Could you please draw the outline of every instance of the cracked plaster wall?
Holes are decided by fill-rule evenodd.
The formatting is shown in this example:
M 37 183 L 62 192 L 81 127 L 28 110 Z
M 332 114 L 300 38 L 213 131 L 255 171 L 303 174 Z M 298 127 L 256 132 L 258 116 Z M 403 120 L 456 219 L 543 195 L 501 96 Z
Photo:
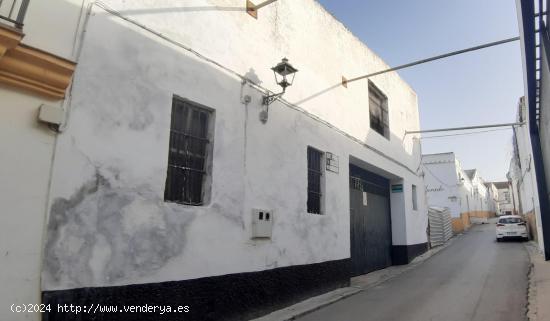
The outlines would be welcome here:
M 406 186 L 414 184 L 423 191 L 423 181 L 411 172 L 300 111 L 289 108 L 277 102 L 271 105 L 267 125 L 259 122 L 261 94 L 233 76 L 185 51 L 99 9 L 95 9 L 88 25 L 82 53 L 74 79 L 69 128 L 59 138 L 56 150 L 43 273 L 43 290 L 168 281 L 267 269 L 289 265 L 314 263 L 349 258 L 349 217 L 348 172 L 349 154 L 364 160 L 392 179 L 401 178 Z M 215 109 L 215 128 L 210 203 L 199 208 L 163 202 L 168 152 L 171 101 L 174 94 Z M 328 110 L 329 103 L 305 104 L 304 108 L 340 127 L 357 139 L 369 141 L 411 168 L 418 168 L 419 150 L 398 136 L 405 128 L 414 129 L 419 127 L 415 93 L 395 75 L 387 75 L 379 84 L 395 102 L 390 121 L 395 129 L 390 141 L 361 130 L 368 124 L 364 106 L 343 116 Z M 192 19 L 196 12 L 164 15 L 165 22 L 179 28 L 166 33 L 233 68 L 239 69 L 246 59 L 248 76 L 271 83 L 273 75 L 265 76 L 266 57 L 259 55 L 267 48 L 252 48 L 246 53 L 235 42 L 223 50 L 212 39 L 221 39 L 220 28 L 242 28 L 251 22 L 237 13 L 203 12 L 202 26 Z M 339 155 L 339 173 L 325 172 L 325 215 L 306 214 L 307 167 L 306 155 L 307 145 Z M 426 243 L 425 227 L 427 223 L 423 198 L 419 197 L 419 212 L 412 212 L 410 196 L 402 195 L 399 227 L 407 231 L 396 238 L 399 244 Z M 250 240 L 251 212 L 253 208 L 271 209 L 275 215 L 272 240 Z M 365 97 L 365 91 L 340 93 L 342 104 Z M 295 99 L 306 98 L 316 85 L 296 85 Z M 136 17 L 162 29 L 157 15 L 134 13 Z M 329 18 L 314 2 L 303 0 L 323 18 L 320 26 Z M 290 39 L 285 26 L 278 25 L 283 44 Z M 333 32 L 350 42 L 348 32 L 337 26 Z M 285 46 L 277 45 L 271 49 L 293 51 L 298 45 L 291 43 Z M 243 94 L 251 95 L 252 101 L 248 106 L 241 103 Z M 174 18 L 182 16 L 195 23 L 185 24 Z M 371 56 L 374 65 L 384 65 L 378 57 Z M 308 64 L 303 64 L 301 73 L 308 77 Z M 198 29 L 205 33 L 200 41 L 196 38 Z M 359 124 L 349 118 L 355 113 L 355 119 L 365 118 Z M 276 62 L 284 52 L 276 52 L 276 57 L 270 63 Z M 336 93 L 330 93 L 329 102 L 334 101 Z M 357 52 L 372 54 L 364 47 Z M 228 61 L 229 57 L 238 57 L 238 62 Z

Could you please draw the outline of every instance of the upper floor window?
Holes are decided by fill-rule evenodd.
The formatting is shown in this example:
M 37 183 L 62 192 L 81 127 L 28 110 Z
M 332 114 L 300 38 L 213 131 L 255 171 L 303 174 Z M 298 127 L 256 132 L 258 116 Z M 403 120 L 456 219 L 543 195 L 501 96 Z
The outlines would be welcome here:
M 208 171 L 211 160 L 210 156 L 212 147 L 209 128 L 213 112 L 208 109 L 178 97 L 174 96 L 172 106 L 168 166 L 164 200 L 189 205 L 203 205 L 208 191 L 204 187 L 208 177 Z
M 389 128 L 388 105 L 388 99 L 373 83 L 369 81 L 369 105 L 370 127 L 381 135 L 389 139 Z
M 307 192 L 307 213 L 321 214 L 322 198 L 322 170 L 323 168 L 322 163 L 323 153 L 309 146 L 307 149 L 308 177 Z

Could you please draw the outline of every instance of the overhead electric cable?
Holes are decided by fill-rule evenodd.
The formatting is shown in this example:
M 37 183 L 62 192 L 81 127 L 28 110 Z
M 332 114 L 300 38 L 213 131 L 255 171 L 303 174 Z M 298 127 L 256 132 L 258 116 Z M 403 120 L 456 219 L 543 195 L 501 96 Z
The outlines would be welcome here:
M 469 135 L 485 133 L 490 132 L 501 131 L 510 130 L 507 128 L 499 128 L 501 129 L 496 129 L 481 131 L 472 132 L 468 133 L 462 133 L 443 135 L 431 136 L 421 137 L 421 139 L 440 138 L 445 137 L 460 136 L 465 135 Z
M 433 132 L 451 131 L 468 130 L 473 129 L 490 128 L 499 127 L 518 126 L 526 124 L 523 122 L 515 122 L 517 123 L 513 123 L 491 124 L 485 125 L 467 126 L 463 127 L 445 128 L 437 129 L 423 130 L 409 131 L 405 131 L 405 135 L 410 134 L 426 133 Z
M 390 72 L 406 68 L 425 63 L 449 57 L 465 53 L 490 47 L 508 43 L 519 40 L 521 37 L 514 37 L 505 39 L 476 46 L 439 55 L 424 59 L 401 65 L 387 69 L 361 76 L 349 79 L 342 77 L 342 85 L 346 87 L 350 83 L 359 80 Z

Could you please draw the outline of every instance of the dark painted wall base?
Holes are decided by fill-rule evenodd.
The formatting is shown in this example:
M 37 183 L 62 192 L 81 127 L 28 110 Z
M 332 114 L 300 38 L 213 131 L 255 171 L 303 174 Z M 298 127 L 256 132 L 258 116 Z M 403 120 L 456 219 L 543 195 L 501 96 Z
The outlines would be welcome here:
M 419 243 L 421 244 L 407 245 L 392 245 L 392 265 L 404 265 L 409 263 L 416 257 L 424 253 L 428 250 L 428 243 Z
M 316 295 L 349 285 L 350 259 L 278 268 L 264 271 L 234 274 L 181 281 L 111 287 L 100 287 L 53 291 L 46 291 L 42 293 L 43 303 L 51 305 L 51 312 L 43 314 L 43 321 L 64 320 L 106 320 L 110 321 L 125 320 L 139 321 L 144 320 L 199 320 L 203 321 L 218 320 L 246 320 L 260 316 Z M 124 305 L 147 306 L 171 306 L 173 310 L 178 306 L 189 306 L 189 313 L 158 313 L 94 312 L 67 313 L 58 311 L 58 306 L 67 304 L 70 309 L 70 304 L 89 310 L 91 305 L 117 306 L 120 311 Z

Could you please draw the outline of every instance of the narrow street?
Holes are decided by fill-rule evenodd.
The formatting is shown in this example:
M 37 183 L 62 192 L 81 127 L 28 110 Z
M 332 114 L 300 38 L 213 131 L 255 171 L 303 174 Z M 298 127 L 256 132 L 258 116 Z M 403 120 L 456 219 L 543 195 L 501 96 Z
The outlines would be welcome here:
M 0 297 L 0 321 L 172 321 L 370 321 L 550 321 L 550 0 L 374 1 L 330 0 L 101 0 L 0 0 Z M 514 235 L 525 241 L 499 242 Z
M 400 320 L 415 321 L 437 320 L 456 321 L 472 320 L 485 321 L 495 320 L 502 321 L 508 320 L 513 321 L 526 320 L 525 311 L 526 304 L 527 278 L 529 263 L 528 254 L 522 242 L 510 242 L 496 243 L 495 238 L 495 224 L 486 224 L 472 227 L 469 231 L 455 239 L 452 244 L 429 259 L 425 263 L 386 282 L 300 318 L 303 321 L 343 320 L 350 321 L 357 320 L 396 321 Z

